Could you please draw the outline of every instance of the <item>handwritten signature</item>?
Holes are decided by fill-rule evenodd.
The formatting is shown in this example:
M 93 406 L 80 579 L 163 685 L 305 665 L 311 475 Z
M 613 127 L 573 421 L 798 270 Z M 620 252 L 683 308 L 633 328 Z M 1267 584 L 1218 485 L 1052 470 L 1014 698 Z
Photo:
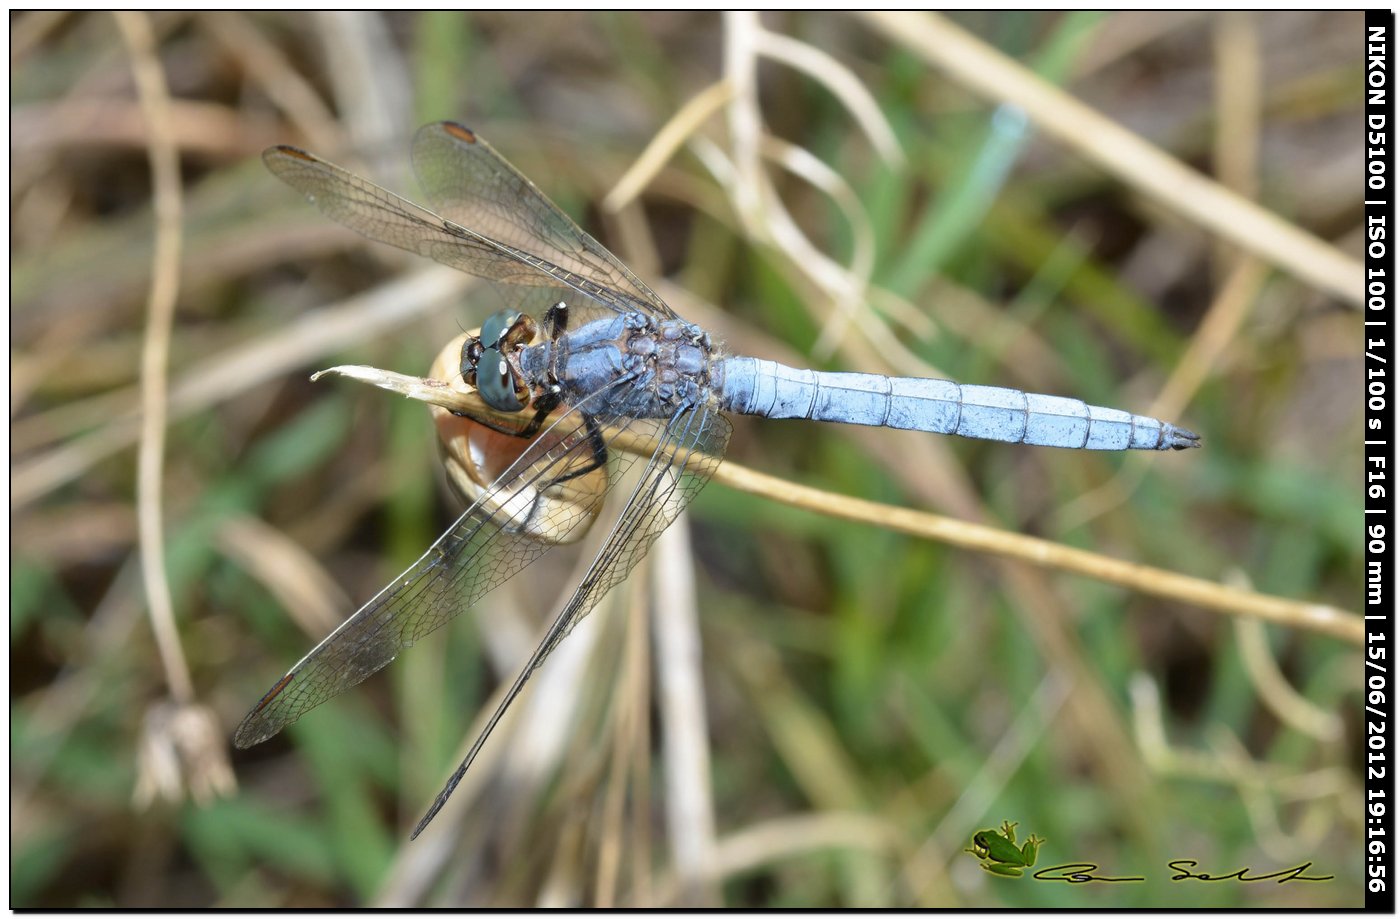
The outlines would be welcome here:
M 1191 859 L 1175 859 L 1166 864 L 1174 873 L 1170 879 L 1174 882 L 1193 880 L 1206 882 L 1235 881 L 1249 883 L 1272 880 L 1280 884 L 1292 881 L 1331 881 L 1335 876 L 1313 877 L 1304 873 L 1314 865 L 1310 862 L 1262 875 L 1253 875 L 1250 868 L 1244 867 L 1228 874 L 1216 875 L 1191 870 L 1199 865 L 1198 861 Z M 1032 876 L 1038 880 L 1063 882 L 1068 884 L 1139 882 L 1145 881 L 1146 877 L 1134 876 L 1116 877 L 1095 874 L 1101 867 L 1093 862 L 1063 864 L 1038 870 Z

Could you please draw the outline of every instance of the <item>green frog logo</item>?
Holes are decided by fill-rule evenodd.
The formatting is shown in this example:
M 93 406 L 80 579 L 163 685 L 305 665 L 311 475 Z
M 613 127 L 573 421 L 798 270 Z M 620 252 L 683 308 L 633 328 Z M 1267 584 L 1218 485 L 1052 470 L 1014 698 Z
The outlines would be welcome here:
M 979 831 L 973 834 L 971 847 L 964 850 L 978 858 L 983 869 L 998 875 L 1008 877 L 1019 877 L 1023 875 L 1024 869 L 1035 865 L 1039 847 L 1046 841 L 1032 834 L 1021 847 L 1017 849 L 1015 828 L 1017 824 L 1004 821 L 999 832 L 989 829 Z

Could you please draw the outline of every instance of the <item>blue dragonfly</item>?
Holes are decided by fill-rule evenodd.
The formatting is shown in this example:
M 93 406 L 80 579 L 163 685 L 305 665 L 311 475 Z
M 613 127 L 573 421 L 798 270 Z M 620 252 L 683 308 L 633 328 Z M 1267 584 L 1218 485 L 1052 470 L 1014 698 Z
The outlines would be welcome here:
M 609 588 L 621 581 L 707 481 L 724 454 L 731 430 L 725 412 L 889 427 L 1023 444 L 1097 450 L 1177 450 L 1199 446 L 1198 436 L 1173 424 L 1067 398 L 939 380 L 796 369 L 766 360 L 730 355 L 705 330 L 683 319 L 476 134 L 458 123 L 438 122 L 419 129 L 411 146 L 415 171 L 434 209 L 429 211 L 297 147 L 275 146 L 263 153 L 267 168 L 335 220 L 374 240 L 417 253 L 494 283 L 513 308 L 495 313 L 462 342 L 458 372 L 491 410 L 490 418 L 474 419 L 519 445 L 503 469 L 481 488 L 466 511 L 424 554 L 280 678 L 236 728 L 237 747 L 259 744 L 307 712 L 386 666 L 400 651 L 453 618 L 557 544 L 574 541 L 592 524 L 604 493 L 634 461 L 644 464 L 597 555 L 460 764 L 413 832 L 414 838 L 436 817 L 500 719 L 534 672 Z M 619 449 L 637 443 L 650 445 L 642 451 Z

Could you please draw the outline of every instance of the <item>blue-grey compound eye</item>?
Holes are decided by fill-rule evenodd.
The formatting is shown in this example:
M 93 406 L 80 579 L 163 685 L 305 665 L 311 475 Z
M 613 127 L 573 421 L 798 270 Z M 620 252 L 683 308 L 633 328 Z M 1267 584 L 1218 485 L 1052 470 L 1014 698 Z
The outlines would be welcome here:
M 518 396 L 514 386 L 510 368 L 506 359 L 495 347 L 488 347 L 483 352 L 477 364 L 476 383 L 477 389 L 483 400 L 494 409 L 505 412 L 518 412 L 524 408 L 524 404 Z
M 489 316 L 483 324 L 479 341 L 481 350 L 475 361 L 476 387 L 483 400 L 494 409 L 505 412 L 519 412 L 526 406 L 516 392 L 510 366 L 506 357 L 500 350 L 500 345 L 508 332 L 514 325 L 521 314 L 511 310 L 501 310 Z M 464 349 L 464 360 L 469 359 L 468 351 Z

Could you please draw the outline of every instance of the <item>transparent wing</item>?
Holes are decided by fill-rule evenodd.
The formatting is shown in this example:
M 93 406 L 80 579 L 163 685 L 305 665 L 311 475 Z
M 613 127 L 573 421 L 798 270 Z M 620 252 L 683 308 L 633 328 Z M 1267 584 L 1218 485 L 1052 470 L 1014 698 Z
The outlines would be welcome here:
M 711 404 L 684 410 L 669 420 L 642 474 L 638 485 L 578 588 L 564 606 L 461 763 L 412 833 L 416 838 L 443 807 L 503 715 L 534 672 L 562 640 L 610 588 L 622 580 L 709 479 L 723 454 L 732 428 L 727 419 Z
M 510 254 L 498 246 L 381 187 L 320 158 L 294 147 L 277 145 L 264 151 L 263 160 L 270 171 L 309 199 L 325 215 L 369 238 L 425 256 L 479 277 L 513 283 L 540 283 L 540 269 Z
M 267 739 L 311 709 L 360 682 L 392 661 L 401 650 L 448 622 L 489 591 L 526 567 L 578 526 L 592 520 L 587 510 L 567 501 L 549 503 L 557 509 L 549 520 L 536 519 L 545 504 L 529 497 L 554 488 L 567 488 L 567 482 L 609 460 L 604 437 L 660 426 L 660 422 L 637 421 L 605 411 L 612 388 L 591 395 L 536 437 L 521 455 L 417 561 L 325 639 L 278 681 L 240 723 L 234 735 L 235 745 L 245 748 Z M 609 484 L 637 457 L 621 451 L 610 451 Z
M 285 145 L 268 148 L 262 156 L 269 171 L 305 196 L 325 215 L 366 237 L 404 249 L 493 282 L 527 286 L 561 285 L 584 296 L 596 305 L 613 312 L 645 308 L 628 295 L 558 265 L 530 250 L 501 242 L 471 228 L 461 226 L 344 169 L 303 150 Z M 535 248 L 551 249 L 543 240 Z
M 615 304 L 666 319 L 676 318 L 674 312 L 611 253 L 582 229 L 485 141 L 463 125 L 446 121 L 426 125 L 417 131 L 412 146 L 413 166 L 432 206 L 450 220 L 506 246 L 533 255 L 577 277 L 591 282 L 613 294 L 625 294 L 628 301 Z

